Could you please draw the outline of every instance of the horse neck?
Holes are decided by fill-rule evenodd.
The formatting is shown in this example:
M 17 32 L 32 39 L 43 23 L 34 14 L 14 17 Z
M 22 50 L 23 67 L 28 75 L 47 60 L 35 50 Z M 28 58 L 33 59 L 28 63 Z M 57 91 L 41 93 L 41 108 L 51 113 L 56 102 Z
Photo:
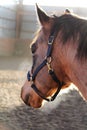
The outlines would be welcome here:
M 66 75 L 69 82 L 71 82 L 75 85 L 77 86 L 77 87 L 85 98 L 86 100 L 87 98 L 87 62 L 86 62 L 87 60 L 83 63 L 79 60 L 76 58 L 78 43 L 72 43 L 73 41 L 72 39 L 63 45 L 63 44 L 59 39 L 59 38 L 56 39 L 57 45 L 56 43 L 55 48 L 56 52 L 55 50 L 56 64 L 58 64 L 59 65 L 58 61 L 59 62 L 60 60 L 60 68 L 62 69 L 61 71 L 65 74 L 62 76 Z M 58 67 L 59 69 L 59 66 Z

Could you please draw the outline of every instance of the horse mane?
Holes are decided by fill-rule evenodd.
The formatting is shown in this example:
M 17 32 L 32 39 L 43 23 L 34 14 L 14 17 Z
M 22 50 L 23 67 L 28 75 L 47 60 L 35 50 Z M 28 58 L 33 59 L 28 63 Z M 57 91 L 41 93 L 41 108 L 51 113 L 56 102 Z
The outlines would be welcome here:
M 62 36 L 61 38 L 63 45 L 68 43 L 66 42 L 71 39 L 72 37 L 75 42 L 76 40 L 78 44 L 77 55 L 78 59 L 86 59 L 87 57 L 87 20 L 81 18 L 73 15 L 71 14 L 64 14 L 59 17 L 57 16 L 54 16 L 54 25 L 52 29 L 53 31 L 55 28 L 56 32 L 55 31 L 56 35 L 61 31 L 62 32 Z

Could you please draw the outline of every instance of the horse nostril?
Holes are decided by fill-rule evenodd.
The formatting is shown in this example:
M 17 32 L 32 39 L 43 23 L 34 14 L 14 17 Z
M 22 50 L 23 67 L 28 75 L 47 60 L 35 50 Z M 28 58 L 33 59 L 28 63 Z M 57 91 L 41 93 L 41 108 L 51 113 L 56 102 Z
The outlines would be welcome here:
M 24 99 L 24 103 L 27 104 L 29 104 L 29 94 L 27 94 Z

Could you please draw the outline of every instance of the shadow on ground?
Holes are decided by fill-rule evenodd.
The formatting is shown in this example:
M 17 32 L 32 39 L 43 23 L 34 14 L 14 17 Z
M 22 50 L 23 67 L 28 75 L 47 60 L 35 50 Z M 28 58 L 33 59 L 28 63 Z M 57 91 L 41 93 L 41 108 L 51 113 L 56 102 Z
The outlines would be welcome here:
M 62 98 L 60 104 L 57 105 L 55 109 L 51 109 L 51 111 L 49 107 L 48 106 L 49 111 L 43 109 L 45 108 L 37 109 L 30 108 L 22 103 L 21 106 L 17 106 L 10 110 L 10 109 L 6 111 L 0 112 L 0 119 L 1 117 L 0 121 L 4 122 L 5 125 L 8 126 L 9 130 L 87 130 L 87 103 L 85 103 L 78 93 L 74 90 L 72 92 L 71 90 L 68 94 L 64 94 L 64 96 L 62 97 L 66 98 L 65 102 Z

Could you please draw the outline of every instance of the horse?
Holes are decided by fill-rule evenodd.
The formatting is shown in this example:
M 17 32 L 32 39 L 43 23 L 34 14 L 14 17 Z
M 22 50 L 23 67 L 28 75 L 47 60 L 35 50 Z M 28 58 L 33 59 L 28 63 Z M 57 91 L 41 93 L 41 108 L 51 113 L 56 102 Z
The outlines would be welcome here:
M 39 21 L 41 26 L 32 42 L 30 46 L 32 54 L 32 61 L 33 63 L 31 69 L 27 74 L 27 78 L 21 90 L 21 97 L 25 104 L 34 108 L 39 108 L 43 105 L 43 101 L 45 100 L 49 102 L 54 100 L 60 91 L 61 90 L 66 88 L 70 86 L 72 82 L 77 88 L 81 94 L 83 98 L 83 99 L 87 100 L 87 21 L 86 19 L 76 15 L 72 13 L 67 9 L 66 9 L 61 16 L 53 15 L 49 16 L 42 8 L 37 5 L 36 4 L 36 8 Z

